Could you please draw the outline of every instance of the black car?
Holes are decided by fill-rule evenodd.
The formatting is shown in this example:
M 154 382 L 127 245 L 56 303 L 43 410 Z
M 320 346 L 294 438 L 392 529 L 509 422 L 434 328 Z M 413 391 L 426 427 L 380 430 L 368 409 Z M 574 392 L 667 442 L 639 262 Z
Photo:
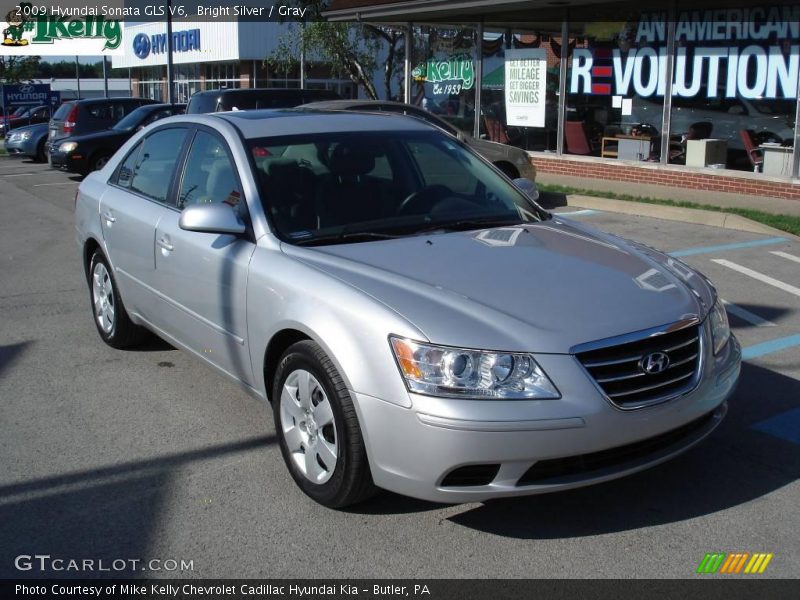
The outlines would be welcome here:
M 50 129 L 49 138 L 51 142 L 65 138 L 108 129 L 130 113 L 141 106 L 156 104 L 153 99 L 123 97 L 119 98 L 101 98 L 65 101 L 55 112 L 49 122 Z
M 85 175 L 92 171 L 101 169 L 112 155 L 136 132 L 149 124 L 166 117 L 185 113 L 186 104 L 150 104 L 138 108 L 119 121 L 110 129 L 49 142 L 50 163 L 53 167 Z
M 332 91 L 315 89 L 252 88 L 248 89 L 221 89 L 197 92 L 190 97 L 186 113 L 193 114 L 256 109 L 291 108 L 304 104 L 317 101 L 340 99 L 339 95 Z

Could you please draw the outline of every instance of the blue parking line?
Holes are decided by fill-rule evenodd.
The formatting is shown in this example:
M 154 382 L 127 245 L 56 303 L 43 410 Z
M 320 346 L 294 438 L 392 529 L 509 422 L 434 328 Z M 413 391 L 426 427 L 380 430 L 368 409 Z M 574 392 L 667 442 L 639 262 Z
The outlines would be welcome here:
M 702 254 L 749 248 L 769 245 L 781 243 L 787 241 L 785 237 L 770 238 L 745 242 L 719 245 L 715 246 L 690 248 L 667 253 L 674 257 L 681 257 Z
M 786 337 L 779 338 L 744 348 L 742 352 L 742 359 L 747 360 L 755 358 L 791 347 L 800 346 L 800 335 L 794 335 Z
M 769 418 L 754 425 L 751 428 L 774 436 L 789 442 L 800 445 L 800 408 L 795 408 Z

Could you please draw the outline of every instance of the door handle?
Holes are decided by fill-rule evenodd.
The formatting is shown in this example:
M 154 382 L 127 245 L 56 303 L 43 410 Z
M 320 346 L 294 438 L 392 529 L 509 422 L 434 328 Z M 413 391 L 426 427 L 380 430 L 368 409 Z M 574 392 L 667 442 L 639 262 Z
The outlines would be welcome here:
M 168 251 L 173 251 L 174 247 L 169 241 L 163 238 L 162 238 L 157 241 L 158 245 L 162 248 Z
M 111 223 L 113 223 L 117 221 L 116 217 L 114 217 L 110 211 L 106 211 L 103 216 L 105 220 L 106 220 Z

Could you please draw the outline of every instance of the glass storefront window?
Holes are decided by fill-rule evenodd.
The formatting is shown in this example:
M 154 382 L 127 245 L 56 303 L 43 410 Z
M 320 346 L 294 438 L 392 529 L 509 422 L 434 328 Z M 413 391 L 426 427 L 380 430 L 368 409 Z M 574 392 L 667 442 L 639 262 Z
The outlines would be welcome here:
M 412 60 L 413 68 L 412 75 L 413 81 L 411 102 L 448 121 L 461 130 L 469 134 L 473 133 L 474 124 L 476 71 L 475 64 L 477 57 L 476 30 L 470 27 L 444 25 L 439 27 L 425 26 L 415 28 L 415 42 Z
M 675 74 L 671 114 L 670 163 L 698 167 L 711 167 L 763 172 L 770 175 L 787 176 L 791 174 L 791 147 L 793 143 L 798 71 L 800 60 L 800 23 L 783 9 L 767 6 L 751 9 L 749 13 L 738 10 L 697 10 L 684 3 L 678 8 L 675 41 Z
M 637 35 L 641 31 L 638 18 L 623 22 L 571 22 L 569 27 L 567 99 L 564 138 L 564 153 L 624 160 L 647 161 L 660 161 L 662 116 L 667 77 L 666 47 L 659 42 Z M 652 24 L 659 31 L 667 31 L 664 20 Z
M 511 144 L 527 150 L 555 151 L 557 146 L 558 98 L 560 76 L 561 22 L 516 25 L 512 28 L 503 28 L 487 25 L 483 35 L 482 52 L 481 117 L 480 126 L 481 136 L 492 141 Z

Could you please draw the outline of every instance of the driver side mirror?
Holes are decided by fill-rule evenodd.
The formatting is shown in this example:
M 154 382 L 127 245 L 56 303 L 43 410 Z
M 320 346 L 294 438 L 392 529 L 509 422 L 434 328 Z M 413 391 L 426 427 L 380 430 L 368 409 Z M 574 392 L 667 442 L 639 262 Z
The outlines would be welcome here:
M 179 223 L 179 227 L 184 230 L 198 232 L 237 235 L 243 234 L 246 230 L 245 224 L 241 220 L 230 205 L 223 203 L 204 203 L 190 205 L 181 212 Z
M 531 200 L 535 202 L 539 200 L 539 192 L 535 182 L 527 178 L 515 178 L 512 182 L 517 188 Z

